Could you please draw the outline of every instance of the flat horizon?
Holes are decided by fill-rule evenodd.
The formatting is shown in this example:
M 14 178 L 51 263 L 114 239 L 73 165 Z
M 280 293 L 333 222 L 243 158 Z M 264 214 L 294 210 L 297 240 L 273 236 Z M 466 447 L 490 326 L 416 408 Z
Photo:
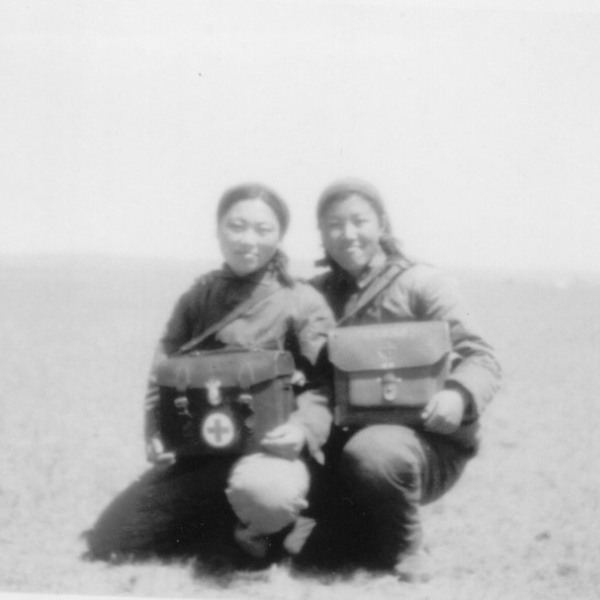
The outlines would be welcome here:
M 0 268 L 57 266 L 61 262 L 66 267 L 70 262 L 72 266 L 83 267 L 92 265 L 103 266 L 131 266 L 135 265 L 156 266 L 176 265 L 186 271 L 202 272 L 219 267 L 222 263 L 222 259 L 218 257 L 197 258 L 150 255 L 125 254 L 94 252 L 52 252 L 46 253 L 32 252 L 30 253 L 0 253 Z M 436 264 L 431 261 L 423 260 L 421 262 L 431 264 L 448 273 L 463 274 L 488 278 L 494 276 L 533 280 L 546 279 L 560 283 L 565 279 L 583 280 L 589 282 L 600 282 L 600 271 L 591 269 L 543 268 L 536 268 L 500 266 L 446 265 Z M 313 265 L 312 259 L 301 259 L 291 256 L 290 261 L 291 270 L 299 276 L 305 276 L 324 270 Z

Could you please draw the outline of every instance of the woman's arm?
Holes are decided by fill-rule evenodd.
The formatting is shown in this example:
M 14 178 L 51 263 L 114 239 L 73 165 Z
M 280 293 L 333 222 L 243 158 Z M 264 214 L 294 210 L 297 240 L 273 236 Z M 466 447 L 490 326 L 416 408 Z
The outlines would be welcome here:
M 419 265 L 407 273 L 411 306 L 417 318 L 424 320 L 444 320 L 449 324 L 453 356 L 451 372 L 446 384 L 447 390 L 460 393 L 465 402 L 465 421 L 474 420 L 485 408 L 499 389 L 501 377 L 501 369 L 491 345 L 485 340 L 459 292 L 455 281 L 441 274 L 435 269 Z
M 188 294 L 184 294 L 177 302 L 168 321 L 163 334 L 155 350 L 150 370 L 144 401 L 144 439 L 147 459 L 154 464 L 168 464 L 174 462 L 175 458 L 174 454 L 170 452 L 165 452 L 163 443 L 160 434 L 158 409 L 160 398 L 160 391 L 155 376 L 155 368 L 157 364 L 172 354 L 184 343 L 189 339 Z
M 331 399 L 332 395 L 329 380 L 329 366 L 325 358 L 325 349 L 328 331 L 334 326 L 334 318 L 323 297 L 315 290 L 306 284 L 298 283 L 294 289 L 295 295 L 295 306 L 292 331 L 294 342 L 291 349 L 295 356 L 297 366 L 303 371 L 306 378 L 304 385 L 298 387 L 298 393 L 296 399 L 297 408 L 290 416 L 286 424 L 272 432 L 271 442 L 268 446 L 271 451 L 277 452 L 276 446 L 292 445 L 297 448 L 301 437 L 300 451 L 304 445 L 316 460 L 322 461 L 321 448 L 328 438 L 332 422 Z

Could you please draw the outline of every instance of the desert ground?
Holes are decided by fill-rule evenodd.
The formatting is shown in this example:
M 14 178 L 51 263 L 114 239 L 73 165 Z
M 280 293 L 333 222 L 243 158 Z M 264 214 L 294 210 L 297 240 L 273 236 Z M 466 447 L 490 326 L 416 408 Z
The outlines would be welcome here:
M 465 296 L 502 361 L 505 385 L 484 416 L 484 445 L 455 489 L 424 511 L 426 535 L 434 567 L 430 583 L 401 584 L 389 576 L 360 571 L 347 576 L 312 576 L 283 565 L 264 571 L 215 577 L 191 561 L 167 564 L 156 561 L 115 566 L 81 559 L 85 547 L 79 537 L 113 496 L 146 468 L 142 442 L 142 399 L 153 347 L 174 302 L 206 265 L 183 261 L 89 257 L 37 257 L 0 259 L 0 474 L 0 593 L 206 598 L 309 599 L 409 598 L 416 600 L 526 600 L 595 599 L 600 595 L 600 469 L 595 462 L 600 455 L 600 277 L 560 273 L 455 272 Z

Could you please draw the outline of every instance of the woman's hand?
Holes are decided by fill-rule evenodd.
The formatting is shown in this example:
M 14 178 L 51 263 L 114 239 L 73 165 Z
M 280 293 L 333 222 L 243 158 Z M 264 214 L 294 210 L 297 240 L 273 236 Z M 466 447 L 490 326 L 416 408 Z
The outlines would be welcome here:
M 159 436 L 155 435 L 154 434 L 146 444 L 146 457 L 149 462 L 157 466 L 168 466 L 174 464 L 176 460 L 175 453 L 165 451 L 164 445 Z
M 448 435 L 454 433 L 461 424 L 465 410 L 465 399 L 459 390 L 452 389 L 445 389 L 436 393 L 425 408 L 422 414 L 425 429 L 431 432 Z
M 289 423 L 286 423 L 278 427 L 267 433 L 261 442 L 262 447 L 268 452 L 272 454 L 286 459 L 293 460 L 297 458 L 302 450 L 306 442 L 306 436 L 304 431 L 300 426 Z
M 303 371 L 295 370 L 291 377 L 291 383 L 293 386 L 304 387 L 307 382 L 306 376 Z

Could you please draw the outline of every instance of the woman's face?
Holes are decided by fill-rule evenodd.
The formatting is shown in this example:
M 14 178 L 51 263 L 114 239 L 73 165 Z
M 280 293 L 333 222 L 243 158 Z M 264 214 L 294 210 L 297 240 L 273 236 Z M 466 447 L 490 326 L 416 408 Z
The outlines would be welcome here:
M 250 274 L 264 267 L 271 259 L 277 250 L 281 235 L 279 222 L 274 212 L 266 203 L 259 199 L 245 199 L 237 202 L 223 215 L 218 225 L 218 238 L 225 261 L 236 274 L 241 276 Z
M 342 200 L 336 201 L 329 205 L 321 218 L 320 227 L 323 245 L 326 252 L 339 266 L 354 276 L 358 276 L 370 263 L 374 256 L 381 251 L 380 242 L 382 234 L 382 225 L 378 215 L 368 201 L 358 195 L 354 194 Z

